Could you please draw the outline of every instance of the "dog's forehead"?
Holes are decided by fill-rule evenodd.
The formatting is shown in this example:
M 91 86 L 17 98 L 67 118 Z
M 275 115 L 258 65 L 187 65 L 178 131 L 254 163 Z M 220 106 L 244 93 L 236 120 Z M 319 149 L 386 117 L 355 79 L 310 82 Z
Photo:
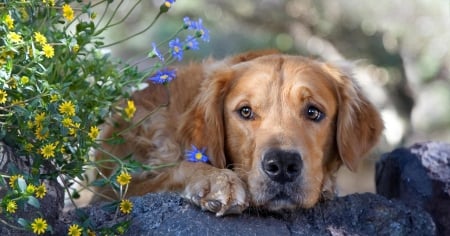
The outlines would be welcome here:
M 335 89 L 335 85 L 334 81 L 331 77 L 321 66 L 321 62 L 297 56 L 275 55 L 271 55 L 235 65 L 233 69 L 238 80 L 234 86 L 241 87 L 251 88 L 255 86 L 271 89 L 277 87 L 295 88 L 306 87 L 313 90 L 327 90 L 332 93 Z
M 227 96 L 230 106 L 234 106 L 242 101 L 246 101 L 257 107 L 266 107 L 277 106 L 281 104 L 290 104 L 294 107 L 302 106 L 306 101 L 313 101 L 327 111 L 335 112 L 338 98 L 338 96 L 335 83 L 331 76 L 321 68 L 319 62 L 309 60 L 298 57 L 279 57 L 274 56 L 261 60 L 255 60 L 240 64 L 235 67 L 235 80 Z

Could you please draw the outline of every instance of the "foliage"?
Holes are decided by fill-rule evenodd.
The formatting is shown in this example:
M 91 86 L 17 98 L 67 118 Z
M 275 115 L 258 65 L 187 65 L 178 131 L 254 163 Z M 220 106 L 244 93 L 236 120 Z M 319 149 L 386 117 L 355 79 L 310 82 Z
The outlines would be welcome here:
M 94 3 L 82 1 L 28 0 L 0 1 L 0 141 L 14 148 L 16 156 L 28 157 L 31 161 L 30 172 L 11 166 L 6 173 L 1 173 L 0 187 L 8 190 L 0 203 L 0 213 L 5 215 L 10 221 L 4 223 L 14 227 L 19 226 L 38 235 L 52 230 L 44 218 L 28 219 L 14 217 L 18 208 L 32 207 L 40 211 L 39 199 L 46 197 L 46 187 L 42 180 L 62 180 L 68 192 L 69 183 L 83 179 L 85 169 L 89 166 L 96 167 L 101 164 L 89 157 L 89 151 L 93 148 L 99 148 L 97 137 L 100 131 L 99 125 L 108 117 L 118 113 L 126 120 L 131 119 L 136 109 L 132 100 L 127 100 L 125 107 L 121 104 L 151 75 L 155 74 L 150 81 L 166 84 L 176 77 L 176 72 L 165 67 L 175 60 L 182 60 L 184 51 L 198 49 L 198 39 L 208 41 L 209 35 L 201 20 L 195 21 L 185 18 L 179 30 L 167 40 L 158 44 L 154 43 L 142 59 L 154 61 L 154 65 L 149 68 L 138 70 L 135 65 L 124 63 L 104 52 L 103 48 L 123 42 L 142 33 L 151 28 L 158 18 L 173 6 L 175 0 L 166 0 L 153 20 L 144 30 L 106 46 L 102 33 L 122 23 L 142 1 L 136 1 L 134 6 L 123 19 L 116 19 L 116 13 L 125 0 L 117 1 L 113 7 L 113 0 L 105 0 Z M 124 161 L 123 157 L 111 157 L 111 162 L 115 162 L 119 168 L 113 176 L 108 176 L 95 182 L 96 185 L 110 184 L 121 200 L 113 203 L 116 214 L 128 214 L 132 211 L 133 203 L 125 198 L 127 187 L 132 180 L 129 174 L 139 168 L 151 168 L 132 161 Z M 68 232 L 71 236 L 92 232 L 87 221 L 71 225 Z M 120 233 L 125 231 L 128 222 L 119 222 L 114 229 L 104 229 L 108 232 Z M 185 40 L 179 39 L 182 31 L 188 32 Z M 50 172 L 43 173 L 41 169 L 50 167 Z M 103 13 L 99 18 L 97 11 Z M 158 48 L 164 48 L 164 53 Z

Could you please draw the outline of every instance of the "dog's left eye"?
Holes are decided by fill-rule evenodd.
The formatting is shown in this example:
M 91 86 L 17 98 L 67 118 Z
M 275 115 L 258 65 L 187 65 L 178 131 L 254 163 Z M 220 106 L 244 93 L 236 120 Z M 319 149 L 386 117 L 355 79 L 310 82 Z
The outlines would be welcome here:
M 250 107 L 246 106 L 243 107 L 238 110 L 239 114 L 243 119 L 250 120 L 254 119 L 254 113 Z
M 319 109 L 314 106 L 308 106 L 306 110 L 306 114 L 307 118 L 315 122 L 319 122 L 320 121 L 324 118 L 324 114 Z

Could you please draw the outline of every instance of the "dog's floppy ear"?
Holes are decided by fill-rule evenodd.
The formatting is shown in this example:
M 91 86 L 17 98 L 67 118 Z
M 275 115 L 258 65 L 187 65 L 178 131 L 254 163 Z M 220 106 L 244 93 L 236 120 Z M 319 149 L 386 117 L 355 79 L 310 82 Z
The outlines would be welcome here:
M 198 93 L 202 95 L 196 96 L 192 104 L 182 118 L 182 122 L 179 127 L 178 133 L 182 140 L 180 140 L 182 147 L 189 148 L 193 145 L 200 149 L 206 148 L 206 153 L 212 165 L 220 168 L 224 168 L 226 164 L 226 160 L 224 152 L 224 135 L 223 112 L 223 103 L 229 82 L 232 78 L 232 71 L 230 69 L 212 73 L 203 82 Z
M 219 168 L 224 168 L 226 165 L 226 159 L 224 151 L 224 136 L 225 138 L 223 118 L 224 99 L 230 86 L 230 84 L 234 77 L 234 73 L 231 66 L 242 62 L 249 61 L 261 56 L 278 53 L 276 50 L 263 50 L 261 51 L 254 51 L 236 55 L 219 62 L 216 62 L 205 66 L 205 77 L 201 84 L 198 93 L 190 107 L 186 111 L 181 119 L 182 123 L 179 126 L 178 131 L 180 142 L 184 148 L 189 148 L 193 145 L 200 149 L 205 148 L 211 164 Z
M 355 171 L 361 158 L 376 145 L 378 141 L 384 126 L 380 115 L 372 103 L 363 95 L 361 90 L 350 75 L 333 66 L 325 64 L 324 68 L 333 78 L 336 81 L 339 100 L 338 101 L 337 127 L 336 140 L 339 156 L 344 163 L 350 170 Z

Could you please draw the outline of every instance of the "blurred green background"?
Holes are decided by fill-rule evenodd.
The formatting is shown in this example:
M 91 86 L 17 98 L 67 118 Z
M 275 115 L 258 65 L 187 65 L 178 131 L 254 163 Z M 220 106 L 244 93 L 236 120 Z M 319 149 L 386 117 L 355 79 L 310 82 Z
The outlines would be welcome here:
M 400 146 L 408 146 L 415 142 L 433 140 L 450 142 L 450 0 L 379 0 L 375 1 L 363 0 L 258 0 L 178 0 L 151 30 L 123 44 L 111 48 L 113 55 L 129 58 L 134 58 L 151 48 L 151 42 L 164 40 L 181 26 L 183 17 L 201 18 L 210 31 L 210 43 L 201 45 L 200 52 L 191 52 L 186 54 L 187 60 L 200 60 L 207 57 L 221 58 L 228 55 L 254 49 L 275 48 L 288 53 L 298 54 L 340 64 L 351 64 L 355 76 L 366 93 L 381 111 L 386 127 L 383 140 L 374 155 L 364 166 L 362 170 L 371 183 L 358 187 L 358 183 L 349 184 L 355 188 L 347 191 L 373 191 L 373 164 L 379 154 Z M 136 9 L 123 26 L 114 28 L 105 37 L 112 42 L 143 29 L 154 18 L 163 0 L 145 1 Z M 119 15 L 125 15 L 128 10 L 136 1 L 129 0 L 124 2 Z

